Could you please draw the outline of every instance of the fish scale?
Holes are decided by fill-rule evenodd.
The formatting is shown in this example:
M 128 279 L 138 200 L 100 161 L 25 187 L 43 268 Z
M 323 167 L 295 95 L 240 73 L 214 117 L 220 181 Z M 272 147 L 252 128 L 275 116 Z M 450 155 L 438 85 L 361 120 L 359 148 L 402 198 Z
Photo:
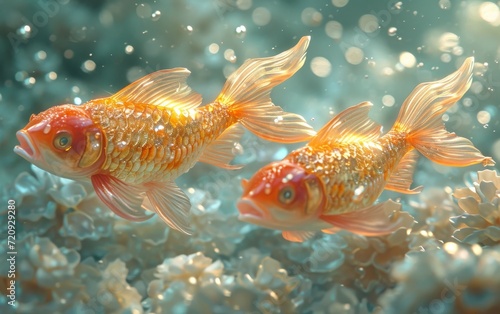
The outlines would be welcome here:
M 387 181 L 403 157 L 411 148 L 405 138 L 405 134 L 399 134 L 395 132 L 390 132 L 374 142 L 341 144 L 330 143 L 316 147 L 306 146 L 291 153 L 286 159 L 293 163 L 300 164 L 303 168 L 316 175 L 321 179 L 325 186 L 327 201 L 325 214 L 340 214 L 363 208 L 375 201 L 383 190 Z M 378 147 L 382 149 L 374 153 L 373 146 Z M 361 195 L 355 193 L 358 187 Z
M 223 131 L 237 121 L 230 116 L 226 107 L 216 103 L 192 110 L 176 110 L 171 108 L 140 104 L 123 104 L 113 105 L 103 102 L 95 101 L 85 105 L 85 110 L 89 112 L 91 117 L 96 124 L 101 126 L 106 137 L 107 142 L 106 153 L 107 157 L 103 165 L 102 170 L 127 183 L 138 184 L 152 180 L 159 181 L 168 181 L 187 171 L 195 164 L 202 152 L 204 147 L 220 135 Z M 126 125 L 121 125 L 125 121 Z

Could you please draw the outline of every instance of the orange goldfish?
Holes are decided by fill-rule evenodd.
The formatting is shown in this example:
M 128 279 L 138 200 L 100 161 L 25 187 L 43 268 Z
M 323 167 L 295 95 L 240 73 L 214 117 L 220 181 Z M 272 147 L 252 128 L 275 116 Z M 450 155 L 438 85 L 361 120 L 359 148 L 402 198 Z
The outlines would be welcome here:
M 157 71 L 132 83 L 110 97 L 92 100 L 82 105 L 62 105 L 51 108 L 37 115 L 32 115 L 29 123 L 16 134 L 20 144 L 13 149 L 17 154 L 39 167 L 56 175 L 76 180 L 90 180 L 99 198 L 116 214 L 128 220 L 141 221 L 152 217 L 143 210 L 155 211 L 170 227 L 190 234 L 188 215 L 191 206 L 186 194 L 173 182 L 177 177 L 186 172 L 198 161 L 230 169 L 239 168 L 229 164 L 233 157 L 232 149 L 242 134 L 241 124 L 255 134 L 267 140 L 288 143 L 309 140 L 315 133 L 300 115 L 285 112 L 271 102 L 270 95 L 272 88 L 289 78 L 303 65 L 310 37 L 303 37 L 296 46 L 276 56 L 248 60 L 228 78 L 220 94 L 214 102 L 200 107 L 202 98 L 185 83 L 190 72 L 184 68 Z
M 421 192 L 422 187 L 411 189 L 412 177 L 419 152 L 434 162 L 450 166 L 466 166 L 482 162 L 484 166 L 496 164 L 491 158 L 483 156 L 470 141 L 445 130 L 441 115 L 450 107 L 470 88 L 474 59 L 469 57 L 456 72 L 441 80 L 418 85 L 404 102 L 394 126 L 389 132 L 381 137 L 381 127 L 372 121 L 368 116 L 372 103 L 364 102 L 343 111 L 326 124 L 306 146 L 292 152 L 280 162 L 274 162 L 262 168 L 249 180 L 243 180 L 243 196 L 237 204 L 241 220 L 284 231 L 282 236 L 289 241 L 301 242 L 313 236 L 316 231 L 322 230 L 328 234 L 342 228 L 362 235 L 373 236 L 387 234 L 412 223 L 411 216 L 399 212 L 401 205 L 390 200 L 374 204 L 384 189 L 410 194 Z

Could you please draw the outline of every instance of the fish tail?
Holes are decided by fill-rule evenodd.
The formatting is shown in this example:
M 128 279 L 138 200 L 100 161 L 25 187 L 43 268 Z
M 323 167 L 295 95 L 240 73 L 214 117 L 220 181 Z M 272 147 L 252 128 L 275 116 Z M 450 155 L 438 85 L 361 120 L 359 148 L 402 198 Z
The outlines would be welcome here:
M 310 40 L 310 36 L 303 36 L 296 46 L 284 52 L 272 57 L 251 59 L 245 61 L 243 65 L 229 77 L 216 101 L 221 104 L 227 106 L 232 114 L 237 118 L 240 123 L 253 133 L 260 137 L 275 142 L 290 143 L 306 141 L 316 134 L 313 129 L 300 115 L 283 111 L 280 107 L 273 104 L 270 98 L 271 89 L 289 78 L 302 67 Z
M 416 87 L 403 103 L 401 110 L 392 131 L 406 134 L 408 142 L 422 154 L 434 162 L 449 166 L 466 166 L 481 163 L 485 166 L 491 166 L 495 164 L 492 158 L 483 156 L 470 140 L 447 131 L 442 120 L 442 114 L 464 95 L 471 85 L 474 62 L 474 58 L 469 56 L 457 71 L 438 81 L 422 83 Z

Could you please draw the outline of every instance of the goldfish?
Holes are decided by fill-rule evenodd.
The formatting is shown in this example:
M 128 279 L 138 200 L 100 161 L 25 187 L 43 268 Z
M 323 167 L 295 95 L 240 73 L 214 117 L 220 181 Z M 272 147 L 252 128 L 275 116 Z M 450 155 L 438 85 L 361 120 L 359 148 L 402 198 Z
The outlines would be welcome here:
M 310 37 L 305 36 L 291 49 L 271 57 L 248 59 L 226 81 L 219 96 L 211 103 L 201 106 L 202 97 L 191 89 L 186 81 L 190 73 L 185 67 L 157 71 L 141 78 L 108 97 L 91 100 L 81 105 L 66 104 L 52 107 L 36 115 L 32 115 L 26 126 L 16 133 L 19 143 L 13 151 L 35 165 L 55 175 L 75 180 L 90 181 L 97 195 L 107 207 L 120 217 L 133 221 L 144 221 L 156 213 L 169 227 L 188 234 L 192 232 L 189 222 L 190 202 L 187 196 L 176 184 L 174 180 L 194 166 L 198 161 L 228 169 L 237 169 L 242 165 L 231 165 L 234 145 L 243 134 L 242 126 L 263 139 L 284 143 L 307 141 L 316 133 L 301 115 L 286 112 L 280 107 L 273 104 L 270 98 L 271 89 L 286 80 L 303 66 Z
M 443 113 L 462 97 L 471 85 L 474 61 L 472 57 L 467 59 L 457 71 L 438 81 L 421 83 L 407 97 L 392 128 L 383 136 L 381 127 L 368 117 L 371 102 L 364 102 L 344 110 L 323 126 L 307 145 L 293 151 L 281 161 L 271 163 L 263 167 L 248 180 L 242 179 L 243 195 L 237 204 L 240 220 L 256 224 L 264 227 L 281 230 L 284 238 L 294 242 L 301 242 L 310 238 L 317 232 L 333 233 L 342 229 L 366 236 L 375 236 L 388 234 L 402 227 L 409 227 L 413 222 L 411 216 L 401 211 L 401 204 L 391 200 L 375 203 L 384 189 L 406 194 L 420 193 L 422 186 L 411 189 L 413 172 L 420 153 L 437 164 L 460 167 L 480 163 L 487 167 L 495 164 L 492 158 L 483 156 L 471 141 L 446 130 L 442 118 Z

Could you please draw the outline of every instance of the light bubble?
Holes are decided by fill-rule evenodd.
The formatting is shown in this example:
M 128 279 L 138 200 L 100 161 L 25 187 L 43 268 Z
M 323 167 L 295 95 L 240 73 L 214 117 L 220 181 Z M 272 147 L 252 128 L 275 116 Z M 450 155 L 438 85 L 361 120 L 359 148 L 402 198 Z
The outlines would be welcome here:
M 372 33 L 378 30 L 379 29 L 379 25 L 377 17 L 371 14 L 365 14 L 359 19 L 358 24 L 362 31 L 366 33 Z
M 400 62 L 403 66 L 407 68 L 411 68 L 415 66 L 416 64 L 416 59 L 414 55 L 412 53 L 408 52 L 404 52 L 402 53 L 401 53 L 399 58 Z
M 72 50 L 68 49 L 64 51 L 64 57 L 67 59 L 72 59 L 74 55 L 74 52 Z
M 439 41 L 439 50 L 443 52 L 451 52 L 454 47 L 458 46 L 459 42 L 459 38 L 456 34 L 449 32 L 445 32 L 440 36 Z
M 310 7 L 308 7 L 303 10 L 301 14 L 301 19 L 304 24 L 308 26 L 319 26 L 321 23 L 323 17 L 321 13 L 315 9 Z
M 41 61 L 46 59 L 47 55 L 47 53 L 45 51 L 41 50 L 39 51 L 35 54 L 36 61 L 37 60 Z
M 208 46 L 208 48 L 209 52 L 213 54 L 214 54 L 218 53 L 219 49 L 219 45 L 215 43 L 213 43 Z
M 331 65 L 330 61 L 323 57 L 316 57 L 312 59 L 311 64 L 311 69 L 314 74 L 319 77 L 326 77 L 330 74 L 331 70 Z
M 343 7 L 348 4 L 349 0 L 332 0 L 332 4 L 336 7 Z
M 141 18 L 147 18 L 151 16 L 152 16 L 152 11 L 151 6 L 147 4 L 141 3 L 142 4 L 138 4 L 136 8 L 136 14 Z
M 224 57 L 226 60 L 232 62 L 230 63 L 235 63 L 237 59 L 235 55 L 235 53 L 233 49 L 226 49 L 224 52 Z
M 134 66 L 127 70 L 126 77 L 128 82 L 133 82 L 142 77 L 143 75 L 144 77 L 145 71 L 140 67 Z
M 270 21 L 271 19 L 271 15 L 270 11 L 266 8 L 262 7 L 257 7 L 252 13 L 252 19 L 255 24 L 259 26 L 263 26 L 267 25 Z
M 395 103 L 395 98 L 391 95 L 384 95 L 382 98 L 382 103 L 385 105 L 383 106 L 392 107 Z
M 79 97 L 75 97 L 73 101 L 74 104 L 76 105 L 80 105 L 82 103 L 82 99 Z
M 131 45 L 127 45 L 125 48 L 125 53 L 128 54 L 132 54 L 134 51 L 134 47 Z
M 451 3 L 450 0 L 439 0 L 439 4 L 440 8 L 446 10 L 450 8 L 451 7 Z
M 328 36 L 333 39 L 340 39 L 342 36 L 343 27 L 342 24 L 336 21 L 328 21 L 325 26 L 325 32 L 327 35 Z
M 500 16 L 500 12 L 499 8 L 495 3 L 491 2 L 483 2 L 479 7 L 479 14 L 483 20 L 484 20 L 489 23 L 494 25 L 498 25 L 498 20 Z
M 28 87 L 32 87 L 36 82 L 36 79 L 33 77 L 29 77 L 27 78 L 23 81 L 23 84 Z
M 363 51 L 359 48 L 355 47 L 350 47 L 346 50 L 345 55 L 345 57 L 348 63 L 355 65 L 357 65 L 361 63 L 363 61 L 364 55 Z
M 153 21 L 158 21 L 160 19 L 161 15 L 161 11 L 157 10 L 156 11 L 152 13 L 151 17 Z
M 394 70 L 390 67 L 384 67 L 382 71 L 382 74 L 385 76 L 390 76 L 394 74 Z
M 193 28 L 191 25 L 187 25 L 189 26 L 186 26 L 186 31 L 187 29 L 188 33 L 192 33 L 194 29 Z
M 485 111 L 479 111 L 477 114 L 477 118 L 478 122 L 482 124 L 486 124 L 490 122 L 491 118 L 491 116 L 489 112 Z
M 236 6 L 241 10 L 247 10 L 251 8 L 252 4 L 252 0 L 237 0 L 236 2 Z
M 246 34 L 247 29 L 246 28 L 244 25 L 239 25 L 241 26 L 236 27 L 236 33 L 239 38 L 243 38 Z
M 46 74 L 46 79 L 48 80 L 52 80 L 52 81 L 57 79 L 57 73 L 53 71 L 50 72 Z
M 451 60 L 451 55 L 448 53 L 443 53 L 440 58 L 442 62 L 447 63 L 449 63 Z
M 95 62 L 91 60 L 86 60 L 82 65 L 82 70 L 87 73 L 91 72 L 95 70 L 96 66 Z
M 396 35 L 397 33 L 397 28 L 395 27 L 390 27 L 388 30 L 388 35 L 392 37 Z

